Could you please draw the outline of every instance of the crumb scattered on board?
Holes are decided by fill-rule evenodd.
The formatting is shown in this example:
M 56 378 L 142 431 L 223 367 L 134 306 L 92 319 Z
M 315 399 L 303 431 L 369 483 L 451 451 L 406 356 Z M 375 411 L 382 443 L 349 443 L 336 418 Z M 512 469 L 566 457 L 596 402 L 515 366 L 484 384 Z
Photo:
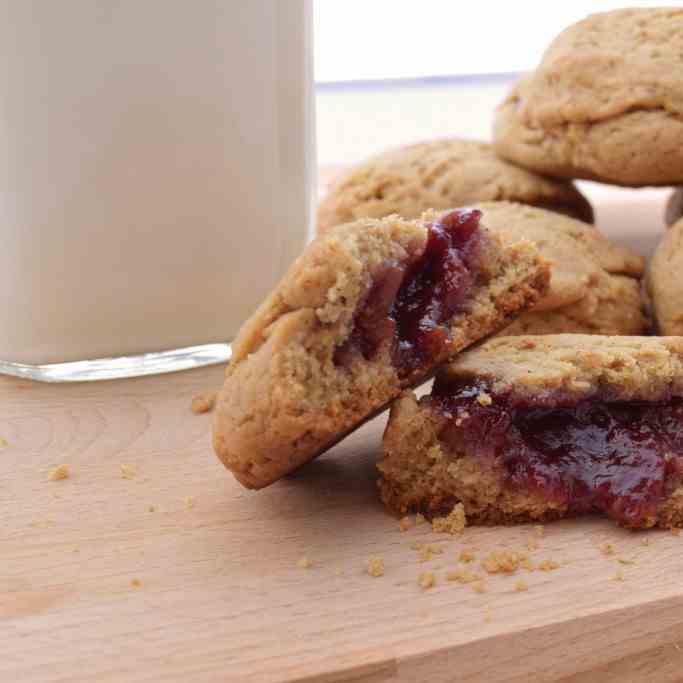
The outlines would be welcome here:
M 526 582 L 524 580 L 520 579 L 515 584 L 515 591 L 519 592 L 523 592 L 528 590 L 528 586 Z
M 194 397 L 193 398 L 191 404 L 191 409 L 194 414 L 203 414 L 212 411 L 215 406 L 217 396 L 217 392 L 205 392 Z
M 436 577 L 433 571 L 425 571 L 419 574 L 418 583 L 420 587 L 426 590 L 432 588 L 436 583 Z
M 492 620 L 492 611 L 489 605 L 485 609 L 484 615 L 484 619 L 485 623 L 490 623 Z
M 60 464 L 50 470 L 48 477 L 52 481 L 64 480 L 70 477 L 70 470 L 68 464 Z
M 312 567 L 313 565 L 313 561 L 308 558 L 309 557 L 303 556 L 297 562 L 297 567 L 301 568 L 302 569 L 308 569 Z
M 195 498 L 192 496 L 186 496 L 182 499 L 186 509 L 192 509 L 195 505 Z
M 476 581 L 471 584 L 472 589 L 477 593 L 483 594 L 483 593 L 487 592 L 487 588 L 483 580 L 478 580 L 480 581 Z
M 156 511 L 156 509 L 157 509 L 155 505 L 149 505 L 147 509 L 148 511 L 148 512 L 152 513 Z
M 440 546 L 431 544 L 419 544 L 419 546 L 415 548 L 418 552 L 419 561 L 424 562 L 432 560 L 436 556 L 443 554 L 444 548 Z
M 120 470 L 120 474 L 121 478 L 126 479 L 134 479 L 137 475 L 137 467 L 132 464 L 121 463 L 119 466 Z
M 399 531 L 404 532 L 415 526 L 415 521 L 412 517 L 408 516 L 403 516 L 399 521 Z
M 539 562 L 537 568 L 541 571 L 548 572 L 553 571 L 559 568 L 560 564 L 556 561 L 548 559 Z
M 468 563 L 472 562 L 476 560 L 476 554 L 472 551 L 467 549 L 463 549 L 459 554 L 458 559 L 461 562 Z
M 459 567 L 454 570 L 448 571 L 446 575 L 447 581 L 456 582 L 463 584 L 473 583 L 481 580 L 481 575 L 464 567 Z
M 141 586 L 141 582 L 140 579 L 136 578 L 133 578 L 131 581 L 131 585 L 136 588 Z
M 4 448 L 8 446 L 9 446 L 9 442 L 5 439 L 6 438 L 0 437 L 0 448 Z
M 528 558 L 525 554 L 514 551 L 501 550 L 503 551 L 493 551 L 481 561 L 480 565 L 488 574 L 499 574 L 497 573 L 510 574 L 515 573 L 517 570 Z
M 435 533 L 445 533 L 455 535 L 462 533 L 466 526 L 466 517 L 463 504 L 458 502 L 453 508 L 451 512 L 445 517 L 437 517 L 432 520 L 432 528 Z
M 367 572 L 370 576 L 375 577 L 380 577 L 384 575 L 385 570 L 384 559 L 380 556 L 372 556 L 368 559 L 367 566 Z
M 622 582 L 626 579 L 624 575 L 623 570 L 619 569 L 612 578 L 612 580 L 618 582 Z

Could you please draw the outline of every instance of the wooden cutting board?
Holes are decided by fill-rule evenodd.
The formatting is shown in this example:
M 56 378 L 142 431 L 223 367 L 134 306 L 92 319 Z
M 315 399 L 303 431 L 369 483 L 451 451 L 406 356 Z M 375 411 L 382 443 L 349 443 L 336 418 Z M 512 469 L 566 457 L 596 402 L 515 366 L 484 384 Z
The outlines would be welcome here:
M 558 561 L 559 569 L 486 577 L 484 594 L 444 578 L 463 548 L 473 549 L 479 560 L 495 549 L 523 550 L 534 533 L 532 528 L 468 528 L 462 537 L 436 536 L 424 524 L 404 533 L 376 500 L 374 463 L 385 419 L 381 416 L 302 471 L 260 493 L 243 490 L 215 459 L 210 449 L 209 416 L 190 412 L 191 396 L 221 384 L 221 367 L 151 378 L 68 386 L 46 385 L 5 378 L 0 383 L 0 476 L 0 681 L 309 681 L 317 683 L 407 681 L 679 681 L 683 664 L 683 539 L 666 532 L 628 533 L 596 518 L 548 525 L 531 559 Z M 659 229 L 662 193 L 628 194 L 613 191 L 601 200 L 600 215 L 608 232 L 648 252 Z M 428 562 L 420 562 L 413 542 L 431 542 L 445 550 Z M 369 556 L 383 556 L 385 575 L 376 579 L 365 573 Z M 72 476 L 59 482 L 47 479 L 50 468 L 66 462 Z M 431 590 L 418 587 L 419 573 L 432 570 L 438 583 Z M 303 556 L 314 562 L 310 569 L 297 566 Z M 600 549 L 604 543 L 614 544 L 614 555 Z M 515 590 L 521 578 L 529 590 Z

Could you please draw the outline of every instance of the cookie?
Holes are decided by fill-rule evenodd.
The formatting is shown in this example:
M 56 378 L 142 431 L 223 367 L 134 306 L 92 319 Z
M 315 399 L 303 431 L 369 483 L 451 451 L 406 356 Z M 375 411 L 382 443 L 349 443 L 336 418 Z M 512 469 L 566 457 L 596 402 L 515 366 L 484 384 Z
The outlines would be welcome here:
M 534 242 L 542 256 L 551 265 L 551 279 L 549 292 L 533 309 L 522 314 L 500 334 L 508 335 L 529 334 L 578 333 L 616 335 L 637 335 L 646 332 L 648 322 L 643 311 L 640 280 L 643 274 L 644 264 L 642 257 L 623 247 L 613 244 L 594 227 L 574 219 L 541 209 L 508 202 L 489 202 L 474 205 L 481 211 L 487 227 L 505 242 L 513 242 L 524 239 Z
M 646 278 L 647 290 L 656 328 L 659 333 L 665 335 L 683 335 L 683 218 L 667 229 L 650 262 Z
M 548 47 L 537 70 L 521 80 L 498 110 L 494 126 L 494 147 L 501 157 L 537 172 L 563 178 L 585 178 L 627 186 L 676 184 L 683 181 L 683 9 L 660 8 L 656 9 L 626 9 L 592 15 L 565 30 Z
M 683 217 L 683 187 L 679 187 L 672 192 L 668 199 L 665 211 L 665 221 L 666 225 L 671 225 Z
M 420 383 L 451 355 L 505 326 L 515 314 L 534 304 L 545 293 L 550 273 L 534 246 L 524 240 L 504 247 L 480 222 L 480 212 L 463 210 L 408 221 L 395 216 L 379 220 L 365 219 L 332 229 L 309 245 L 273 292 L 243 326 L 233 344 L 233 356 L 214 410 L 213 437 L 215 452 L 243 485 L 260 489 L 318 455 L 382 409 L 405 388 Z
M 548 179 L 513 165 L 497 157 L 490 144 L 470 140 L 442 139 L 392 150 L 368 160 L 338 179 L 320 205 L 318 213 L 318 231 L 322 232 L 331 227 L 365 217 L 380 218 L 394 213 L 406 218 L 417 218 L 427 209 L 446 209 L 470 205 L 475 202 L 494 200 L 508 200 L 550 209 L 589 222 L 593 222 L 593 212 L 590 204 L 571 182 Z
M 499 337 L 461 355 L 439 371 L 431 395 L 418 399 L 409 391 L 393 404 L 384 438 L 379 487 L 382 499 L 394 512 L 420 511 L 431 516 L 445 514 L 461 502 L 469 524 L 499 524 L 547 520 L 593 512 L 605 514 L 621 525 L 633 528 L 682 526 L 683 515 L 683 337 L 614 337 L 579 335 Z

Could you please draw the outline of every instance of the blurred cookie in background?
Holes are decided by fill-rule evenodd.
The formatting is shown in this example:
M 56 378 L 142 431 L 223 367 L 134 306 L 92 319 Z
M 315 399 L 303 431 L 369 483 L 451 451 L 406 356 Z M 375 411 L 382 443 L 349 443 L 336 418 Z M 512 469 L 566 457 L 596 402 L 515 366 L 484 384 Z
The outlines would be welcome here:
M 318 232 L 323 232 L 333 226 L 368 217 L 377 219 L 394 213 L 406 218 L 417 218 L 427 209 L 448 209 L 491 200 L 507 200 L 549 209 L 590 223 L 594 220 L 592 206 L 571 182 L 550 179 L 516 166 L 497 157 L 491 145 L 483 142 L 459 139 L 441 139 L 391 150 L 372 158 L 350 170 L 333 182 L 318 211 Z

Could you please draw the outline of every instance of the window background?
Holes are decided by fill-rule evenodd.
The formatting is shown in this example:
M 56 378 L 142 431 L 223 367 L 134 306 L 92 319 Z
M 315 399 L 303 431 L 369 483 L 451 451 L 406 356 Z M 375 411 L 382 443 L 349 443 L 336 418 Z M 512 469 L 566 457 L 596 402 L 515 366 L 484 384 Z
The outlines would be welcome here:
M 508 73 L 529 70 L 535 66 L 548 43 L 560 30 L 591 13 L 610 10 L 630 5 L 626 0 L 575 0 L 571 2 L 519 0 L 314 0 L 315 77 L 318 82 L 411 78 L 440 75 Z M 633 4 L 643 7 L 667 5 L 676 6 L 683 2 L 641 1 Z

